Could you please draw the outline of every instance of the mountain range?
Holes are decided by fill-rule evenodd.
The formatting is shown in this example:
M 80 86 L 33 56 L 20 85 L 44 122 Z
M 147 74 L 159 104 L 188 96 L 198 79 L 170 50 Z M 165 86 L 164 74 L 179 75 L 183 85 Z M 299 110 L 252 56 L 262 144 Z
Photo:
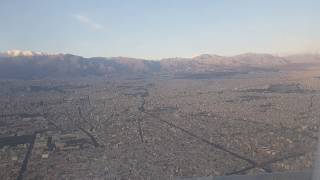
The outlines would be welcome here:
M 0 79 L 31 79 L 54 78 L 75 78 L 93 76 L 97 76 L 116 77 L 121 76 L 144 75 L 169 74 L 173 75 L 191 73 L 202 73 L 242 71 L 247 71 L 259 69 L 267 70 L 280 68 L 286 66 L 294 64 L 303 64 L 320 63 L 320 55 L 316 54 L 302 54 L 287 56 L 279 56 L 268 54 L 263 54 L 249 53 L 233 56 L 222 56 L 205 54 L 191 58 L 172 58 L 162 59 L 157 61 L 153 60 L 140 59 L 124 57 L 99 57 L 85 58 L 80 56 L 69 54 L 51 54 L 39 52 L 29 51 L 12 50 L 6 52 L 0 53 Z

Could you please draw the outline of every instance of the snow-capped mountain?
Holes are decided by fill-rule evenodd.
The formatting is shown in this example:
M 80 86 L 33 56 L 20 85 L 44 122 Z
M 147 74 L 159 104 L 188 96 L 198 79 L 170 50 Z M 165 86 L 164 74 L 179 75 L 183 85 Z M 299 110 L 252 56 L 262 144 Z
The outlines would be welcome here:
M 58 77 L 75 77 L 98 76 L 116 76 L 140 74 L 141 75 L 164 74 L 171 74 L 200 73 L 233 71 L 238 72 L 247 72 L 256 70 L 267 69 L 273 70 L 288 65 L 306 63 L 320 63 L 320 55 L 299 55 L 282 57 L 268 54 L 258 54 L 250 53 L 233 56 L 222 56 L 205 54 L 191 58 L 170 58 L 157 61 L 122 57 L 112 57 L 108 58 L 102 57 L 95 57 L 89 58 L 68 54 L 51 54 L 32 51 L 11 50 L 0 54 L 0 79 L 10 78 L 21 79 L 32 79 Z
M 9 50 L 5 52 L 1 53 L 0 52 L 0 56 L 10 57 L 25 56 L 41 56 L 52 55 L 52 54 L 40 52 L 33 51 L 27 50 L 20 50 L 14 49 L 16 50 Z

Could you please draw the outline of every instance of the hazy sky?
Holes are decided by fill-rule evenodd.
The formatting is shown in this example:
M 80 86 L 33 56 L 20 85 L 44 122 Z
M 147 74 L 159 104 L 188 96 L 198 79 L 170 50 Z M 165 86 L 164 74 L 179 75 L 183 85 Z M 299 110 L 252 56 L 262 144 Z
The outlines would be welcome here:
M 314 0 L 112 0 L 0 0 L 0 51 L 15 49 L 41 51 L 53 53 L 71 53 L 88 57 L 95 56 L 123 56 L 149 58 L 155 59 L 167 57 L 189 57 L 205 53 L 225 55 L 231 55 L 248 52 L 267 53 L 293 53 L 320 52 L 320 0 Z

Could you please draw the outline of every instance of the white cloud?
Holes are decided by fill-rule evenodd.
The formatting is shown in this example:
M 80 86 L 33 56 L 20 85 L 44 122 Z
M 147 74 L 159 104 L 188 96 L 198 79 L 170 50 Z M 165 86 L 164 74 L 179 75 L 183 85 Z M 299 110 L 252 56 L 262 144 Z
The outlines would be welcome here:
M 103 29 L 104 27 L 103 25 L 94 21 L 88 17 L 83 15 L 77 14 L 73 15 L 73 16 L 77 21 L 86 25 L 96 30 Z

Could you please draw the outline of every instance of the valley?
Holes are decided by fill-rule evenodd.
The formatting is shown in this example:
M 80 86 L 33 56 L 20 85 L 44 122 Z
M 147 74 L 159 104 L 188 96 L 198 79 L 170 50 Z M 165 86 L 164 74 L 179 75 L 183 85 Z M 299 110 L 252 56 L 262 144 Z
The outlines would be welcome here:
M 312 65 L 300 69 L 295 66 L 276 66 L 277 71 L 245 70 L 216 72 L 196 71 L 179 73 L 137 74 L 115 77 L 104 76 L 75 78 L 71 79 L 47 78 L 26 80 L 14 79 L 1 80 L 0 84 L 0 165 L 0 175 L 6 179 L 81 179 L 174 179 L 178 177 L 211 176 L 241 174 L 254 174 L 309 170 L 313 165 L 313 157 L 318 139 L 320 98 L 320 65 Z

